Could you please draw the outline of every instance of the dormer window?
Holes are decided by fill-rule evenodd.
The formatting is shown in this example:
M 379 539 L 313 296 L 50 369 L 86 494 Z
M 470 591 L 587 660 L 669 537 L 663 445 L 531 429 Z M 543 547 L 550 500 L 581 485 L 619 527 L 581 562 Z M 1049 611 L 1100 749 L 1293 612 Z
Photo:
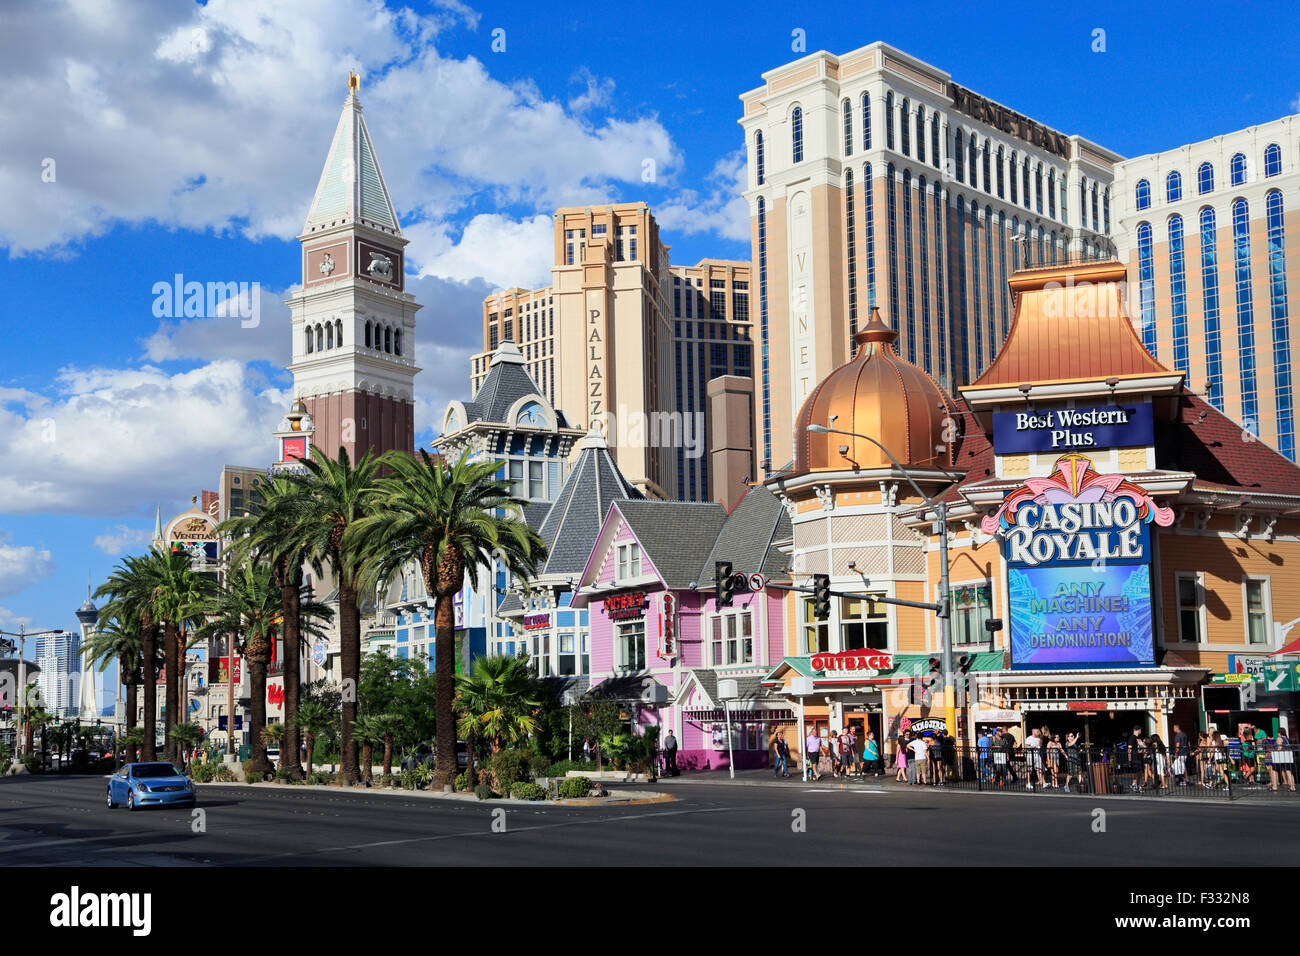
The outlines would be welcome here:
M 641 558 L 639 548 L 635 543 L 628 542 L 617 546 L 617 568 L 616 575 L 618 580 L 636 578 L 641 575 Z

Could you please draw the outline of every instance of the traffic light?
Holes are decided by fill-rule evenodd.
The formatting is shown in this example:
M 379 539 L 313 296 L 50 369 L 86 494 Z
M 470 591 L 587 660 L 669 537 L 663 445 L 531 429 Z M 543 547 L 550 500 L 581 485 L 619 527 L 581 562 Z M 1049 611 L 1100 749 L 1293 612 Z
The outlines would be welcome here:
M 962 675 L 967 675 L 973 665 L 974 659 L 973 655 L 963 655 L 958 658 L 957 662 L 958 672 Z
M 733 566 L 731 562 L 725 561 L 715 561 L 716 606 L 720 608 L 732 606 L 733 590 Z
M 814 574 L 814 598 L 813 611 L 815 619 L 821 621 L 829 619 L 830 613 L 830 578 L 828 574 Z
M 940 674 L 941 666 L 940 660 L 936 657 L 929 658 L 929 673 L 927 687 L 932 687 L 938 682 Z

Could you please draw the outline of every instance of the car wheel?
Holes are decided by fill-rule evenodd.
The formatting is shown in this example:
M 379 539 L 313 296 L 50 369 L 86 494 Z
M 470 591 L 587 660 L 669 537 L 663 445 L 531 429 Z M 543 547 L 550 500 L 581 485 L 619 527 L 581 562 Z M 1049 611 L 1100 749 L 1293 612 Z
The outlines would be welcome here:
M 136 810 L 136 806 L 134 800 L 134 796 L 132 791 L 128 790 L 126 804 L 126 808 L 130 811 Z
M 107 808 L 112 809 L 116 807 L 116 805 L 113 799 L 112 791 L 110 786 L 107 791 Z

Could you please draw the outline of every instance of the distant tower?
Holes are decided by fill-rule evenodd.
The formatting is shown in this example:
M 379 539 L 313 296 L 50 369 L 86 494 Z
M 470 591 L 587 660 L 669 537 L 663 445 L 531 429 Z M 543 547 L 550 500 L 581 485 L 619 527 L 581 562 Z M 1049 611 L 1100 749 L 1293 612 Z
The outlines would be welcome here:
M 414 349 L 415 313 L 420 307 L 404 288 L 404 238 L 378 162 L 357 94 L 359 77 L 350 74 L 349 89 L 302 235 L 302 289 L 289 297 L 292 319 L 292 364 L 295 390 L 316 428 L 310 444 L 334 457 L 342 446 L 353 460 L 365 451 L 414 450 Z
M 310 458 L 314 432 L 314 424 L 302 399 L 295 399 L 289 411 L 279 425 L 275 434 L 279 451 L 279 460 L 271 467 L 274 472 L 302 471 L 301 462 Z
M 102 675 L 85 651 L 89 640 L 95 632 L 99 613 L 90 596 L 90 589 L 88 584 L 86 600 L 75 613 L 79 621 L 81 673 L 77 706 L 77 714 L 85 719 L 99 717 L 100 707 L 99 693 Z

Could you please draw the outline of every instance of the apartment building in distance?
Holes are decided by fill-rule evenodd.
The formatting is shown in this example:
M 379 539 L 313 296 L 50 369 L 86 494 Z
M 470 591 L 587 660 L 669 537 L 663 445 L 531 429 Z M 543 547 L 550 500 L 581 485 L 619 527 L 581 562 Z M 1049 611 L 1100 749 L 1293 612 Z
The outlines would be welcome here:
M 554 216 L 554 261 L 551 284 L 536 290 L 514 288 L 489 296 L 483 304 L 484 350 L 471 358 L 471 382 L 475 395 L 484 383 L 498 348 L 508 340 L 516 345 L 539 392 L 577 428 L 600 427 L 621 472 L 648 497 L 681 497 L 710 500 L 706 382 L 717 375 L 752 375 L 753 352 L 749 300 L 749 263 L 706 259 L 692 267 L 672 267 L 650 207 L 642 202 L 558 209 Z
M 1188 386 L 1208 403 L 1243 425 L 1243 435 L 1259 437 L 1293 461 L 1297 460 L 1292 355 L 1300 344 L 1300 328 L 1290 322 L 1288 292 L 1300 279 L 1300 116 L 1295 115 L 1191 144 L 1126 160 L 1115 165 L 1119 256 L 1128 268 L 1129 312 L 1145 346 L 1166 365 L 1187 375 Z
M 899 333 L 898 352 L 951 390 L 975 379 L 989 364 L 1006 337 L 1014 311 L 1007 277 L 1022 267 L 1113 255 L 1112 182 L 1116 153 L 1073 134 L 1069 136 L 954 83 L 949 74 L 879 41 L 839 57 L 822 50 L 763 74 L 763 85 L 741 95 L 753 244 L 756 338 L 762 344 L 757 370 L 757 455 L 765 472 L 791 460 L 793 416 L 813 387 L 854 354 L 853 336 L 878 304 L 887 323 Z

